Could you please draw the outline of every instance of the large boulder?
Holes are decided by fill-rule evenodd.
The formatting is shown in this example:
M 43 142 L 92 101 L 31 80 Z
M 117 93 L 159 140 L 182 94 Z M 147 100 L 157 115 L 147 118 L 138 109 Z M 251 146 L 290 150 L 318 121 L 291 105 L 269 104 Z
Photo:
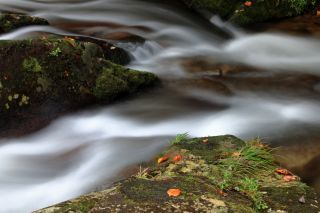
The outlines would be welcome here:
M 0 41 L 0 68 L 1 72 L 0 81 L 0 115 L 16 114 L 28 108 L 33 108 L 41 106 L 49 102 L 54 103 L 68 107 L 75 107 L 95 103 L 107 103 L 121 96 L 131 94 L 144 87 L 150 86 L 157 82 L 157 78 L 154 74 L 132 70 L 116 64 L 111 61 L 119 54 L 123 54 L 123 50 L 115 46 L 106 43 L 105 47 L 114 52 L 113 57 L 108 57 L 102 47 L 94 43 L 77 41 L 71 38 L 64 38 L 62 39 L 44 39 L 9 41 Z
M 250 1 L 241 0 L 243 1 L 233 0 L 183 0 L 188 6 L 195 9 L 199 9 L 208 10 L 214 13 L 219 15 L 223 18 L 237 24 L 244 25 L 279 18 L 290 17 L 300 15 L 306 11 L 310 11 L 317 7 L 317 0 L 254 0 Z
M 274 161 L 270 148 L 258 139 L 245 142 L 231 135 L 189 139 L 186 134 L 179 135 L 171 142 L 171 146 L 151 162 L 142 164 L 137 174 L 115 184 L 106 190 L 89 194 L 36 212 L 36 213 L 59 212 L 135 212 L 214 212 L 225 213 L 230 212 L 243 213 L 266 212 L 293 212 L 316 213 L 319 207 L 317 194 L 311 188 L 300 182 L 298 177 L 284 169 L 278 169 L 278 165 Z

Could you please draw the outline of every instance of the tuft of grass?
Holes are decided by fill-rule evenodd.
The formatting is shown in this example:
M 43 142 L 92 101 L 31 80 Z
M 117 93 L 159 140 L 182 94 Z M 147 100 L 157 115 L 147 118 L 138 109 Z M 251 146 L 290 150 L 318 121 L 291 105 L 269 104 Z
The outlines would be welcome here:
M 274 158 L 271 153 L 272 149 L 262 143 L 261 139 L 258 138 L 253 140 L 246 142 L 245 146 L 236 152 L 237 154 L 236 156 L 232 156 L 219 160 L 219 166 L 224 169 L 230 170 L 233 174 L 242 176 L 245 175 L 251 175 L 256 174 L 262 171 L 268 171 L 273 169 L 274 162 Z
M 252 200 L 254 205 L 254 209 L 258 212 L 260 210 L 266 209 L 269 207 L 263 199 L 263 195 L 262 192 L 259 191 L 259 185 L 257 180 L 253 178 L 251 178 L 245 177 L 245 178 L 240 180 L 239 183 L 239 188 L 238 186 L 239 191 L 245 194 L 246 195 Z
M 180 144 L 185 141 L 189 139 L 189 134 L 187 133 L 182 133 L 184 134 L 180 134 L 176 135 L 176 137 L 170 141 L 171 146 L 172 145 L 176 145 Z
M 149 178 L 149 174 L 147 173 L 149 169 L 150 168 L 144 168 L 144 170 L 140 164 L 139 172 L 135 175 L 136 178 L 141 179 L 149 179 L 148 176 Z
M 219 167 L 222 174 L 222 178 L 217 183 L 218 187 L 222 190 L 230 190 L 234 189 L 242 193 L 252 200 L 254 209 L 258 212 L 261 210 L 269 208 L 263 199 L 263 193 L 259 191 L 259 184 L 256 178 L 260 176 L 268 174 L 273 172 L 275 168 L 274 163 L 274 158 L 271 153 L 272 149 L 265 145 L 259 137 L 250 141 L 246 142 L 246 144 L 238 150 L 224 158 L 219 160 L 217 166 Z

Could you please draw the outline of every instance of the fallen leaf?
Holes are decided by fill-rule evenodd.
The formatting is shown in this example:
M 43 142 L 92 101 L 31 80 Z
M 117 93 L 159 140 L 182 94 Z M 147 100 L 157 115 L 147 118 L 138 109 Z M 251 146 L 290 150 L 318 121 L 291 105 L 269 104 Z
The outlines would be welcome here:
M 167 194 L 171 197 L 177 197 L 181 195 L 181 190 L 180 189 L 176 189 L 172 188 L 174 189 L 169 189 L 167 192 Z
M 297 179 L 296 176 L 290 175 L 285 175 L 283 178 L 284 181 L 287 182 L 295 181 Z
M 160 164 L 167 161 L 169 158 L 168 156 L 162 156 L 164 157 L 160 157 L 157 162 L 159 163 L 157 164 Z
M 250 1 L 246 1 L 245 3 L 244 1 L 244 6 L 249 7 L 251 7 L 253 3 Z
M 286 169 L 280 168 L 279 168 L 274 171 L 277 173 L 283 175 L 291 175 L 292 177 L 292 173 Z
M 316 15 L 319 16 L 320 16 L 320 10 L 318 10 Z
M 174 162 L 178 162 L 182 160 L 182 156 L 179 154 L 180 155 L 176 155 L 173 159 Z
M 202 141 L 204 143 L 208 143 L 209 141 L 209 139 L 207 138 Z

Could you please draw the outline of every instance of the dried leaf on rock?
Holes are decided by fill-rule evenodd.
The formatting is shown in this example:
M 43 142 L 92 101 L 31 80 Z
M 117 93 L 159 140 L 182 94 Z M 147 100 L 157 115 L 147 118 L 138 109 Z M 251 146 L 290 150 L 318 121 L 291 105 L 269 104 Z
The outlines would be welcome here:
M 167 161 L 169 158 L 168 156 L 162 156 L 164 157 L 160 157 L 157 162 L 159 163 L 157 164 L 160 164 Z
M 177 197 L 181 195 L 181 190 L 179 189 L 172 188 L 173 189 L 169 189 L 167 192 L 167 194 L 171 197 Z

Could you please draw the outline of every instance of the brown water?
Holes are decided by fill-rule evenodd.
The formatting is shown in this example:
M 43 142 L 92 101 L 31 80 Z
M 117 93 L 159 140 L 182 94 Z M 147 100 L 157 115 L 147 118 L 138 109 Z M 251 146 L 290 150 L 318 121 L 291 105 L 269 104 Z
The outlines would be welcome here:
M 68 199 L 93 190 L 115 178 L 119 172 L 131 165 L 149 159 L 168 143 L 169 139 L 179 133 L 187 132 L 192 136 L 234 134 L 245 139 L 257 136 L 263 137 L 274 146 L 283 146 L 281 153 L 283 164 L 294 169 L 311 183 L 317 184 L 314 177 L 319 177 L 317 164 L 320 152 L 319 138 L 320 114 L 319 102 L 320 84 L 320 41 L 317 33 L 308 33 L 300 32 L 293 37 L 292 31 L 279 23 L 260 27 L 260 33 L 235 28 L 213 16 L 208 20 L 201 19 L 179 5 L 166 6 L 148 1 L 122 0 L 61 1 L 48 1 L 0 0 L 1 9 L 28 13 L 47 18 L 53 27 L 27 27 L 5 35 L 0 36 L 0 39 L 15 39 L 31 37 L 41 32 L 69 35 L 78 35 L 109 40 L 130 52 L 133 61 L 127 66 L 137 69 L 150 71 L 158 74 L 163 81 L 163 86 L 140 96 L 105 107 L 92 109 L 56 119 L 43 130 L 20 138 L 1 139 L 0 154 L 0 212 L 26 212 Z M 318 18 L 306 17 L 299 21 L 314 20 L 318 23 Z M 293 26 L 290 20 L 285 20 L 287 26 Z M 288 34 L 273 32 L 280 30 Z M 309 22 L 308 27 L 317 23 Z

